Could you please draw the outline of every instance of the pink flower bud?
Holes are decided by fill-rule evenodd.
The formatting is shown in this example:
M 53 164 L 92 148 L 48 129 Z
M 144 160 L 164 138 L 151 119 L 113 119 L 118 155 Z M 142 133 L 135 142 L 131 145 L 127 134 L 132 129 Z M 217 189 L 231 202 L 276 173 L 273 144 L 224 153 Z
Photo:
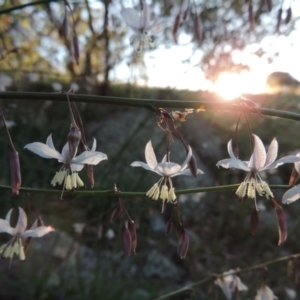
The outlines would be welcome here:
M 124 224 L 121 230 L 121 240 L 124 253 L 126 256 L 130 256 L 132 247 L 132 241 L 130 233 L 127 227 L 126 228 Z
M 114 209 L 110 219 L 111 221 L 112 222 L 116 220 L 120 214 L 121 210 L 121 208 L 119 204 L 118 204 L 116 208 Z
M 188 250 L 189 242 L 189 238 L 187 233 L 182 225 L 178 225 L 177 228 L 178 243 L 177 252 L 181 259 L 184 259 L 186 256 Z
M 17 151 L 14 150 L 10 152 L 9 157 L 10 166 L 11 178 L 12 195 L 19 195 L 19 191 L 21 184 L 21 176 L 20 167 L 19 156 Z
M 128 229 L 130 233 L 131 239 L 131 248 L 134 254 L 136 254 L 137 240 L 136 227 L 135 222 L 129 221 L 128 225 Z
M 277 203 L 275 199 L 272 199 L 272 201 L 275 207 L 275 209 L 277 220 L 278 225 L 279 237 L 278 245 L 280 245 L 284 242 L 286 241 L 288 232 L 287 231 L 287 227 L 286 220 L 283 208 Z
M 170 219 L 169 219 L 166 225 L 166 229 L 165 232 L 166 230 L 166 235 L 167 235 L 172 231 L 173 227 L 173 222 L 172 218 Z
M 294 167 L 291 174 L 289 181 L 289 185 L 292 186 L 294 186 L 299 178 L 299 176 L 300 176 L 295 168 L 296 167 Z

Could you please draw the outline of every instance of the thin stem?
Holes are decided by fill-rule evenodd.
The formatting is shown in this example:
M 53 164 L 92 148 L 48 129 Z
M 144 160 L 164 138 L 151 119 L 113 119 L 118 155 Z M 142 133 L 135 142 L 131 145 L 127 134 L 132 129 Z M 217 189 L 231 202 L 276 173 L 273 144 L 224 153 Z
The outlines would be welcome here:
M 300 253 L 296 253 L 298 254 L 294 254 L 282 257 L 268 261 L 249 267 L 235 271 L 231 272 L 230 275 L 235 275 L 248 272 L 251 271 L 262 268 L 267 266 L 294 258 L 300 257 Z M 211 275 L 204 278 L 199 281 L 176 290 L 168 293 L 159 297 L 154 299 L 155 300 L 161 300 L 180 293 L 184 291 L 189 290 L 198 285 L 200 285 L 214 279 L 221 278 L 222 278 L 228 275 L 220 274 L 211 274 Z
M 221 186 L 207 187 L 191 189 L 180 190 L 176 191 L 176 194 L 179 195 L 193 194 L 197 193 L 210 192 L 231 191 L 238 188 L 239 184 L 233 184 L 231 185 L 225 185 Z M 80 196 L 115 196 L 115 192 L 114 188 L 109 190 L 93 190 L 85 191 L 87 190 L 65 191 L 64 194 L 66 196 L 75 196 L 73 197 Z M 19 192 L 32 193 L 45 193 L 55 195 L 61 194 L 61 190 L 49 189 L 38 189 L 21 187 Z M 144 197 L 146 194 L 146 192 L 134 192 L 129 191 L 125 192 L 120 192 L 119 195 L 123 197 Z M 292 188 L 288 185 L 270 185 L 269 187 L 272 189 L 287 189 Z M 11 190 L 11 186 L 4 185 L 0 185 L 0 190 Z
M 69 94 L 70 101 L 77 102 L 103 104 L 124 106 L 146 108 L 156 113 L 158 107 L 171 108 L 192 108 L 196 110 L 201 107 L 201 110 L 208 110 L 227 111 L 239 113 L 246 113 L 259 114 L 278 117 L 293 120 L 300 121 L 300 114 L 292 112 L 273 109 L 257 107 L 255 108 L 237 105 L 232 102 L 228 101 L 213 102 L 209 101 L 196 101 L 174 100 L 163 100 L 143 99 L 139 99 L 119 97 L 89 95 L 73 94 Z M 24 92 L 0 92 L 0 99 L 4 99 L 42 101 L 48 100 L 55 101 L 65 101 L 65 95 L 58 93 L 46 93 Z

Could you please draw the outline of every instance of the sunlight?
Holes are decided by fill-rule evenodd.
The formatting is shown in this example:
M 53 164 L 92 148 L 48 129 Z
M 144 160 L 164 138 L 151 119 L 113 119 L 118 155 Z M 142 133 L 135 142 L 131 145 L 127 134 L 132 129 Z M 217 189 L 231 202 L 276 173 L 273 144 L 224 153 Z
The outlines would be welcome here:
M 220 95 L 223 99 L 227 100 L 231 100 L 238 97 L 243 94 L 249 93 L 253 94 L 257 94 L 266 92 L 266 79 L 267 75 L 263 72 L 255 71 L 250 72 L 232 73 L 228 72 L 224 72 L 219 75 L 211 90 L 211 91 L 216 93 Z

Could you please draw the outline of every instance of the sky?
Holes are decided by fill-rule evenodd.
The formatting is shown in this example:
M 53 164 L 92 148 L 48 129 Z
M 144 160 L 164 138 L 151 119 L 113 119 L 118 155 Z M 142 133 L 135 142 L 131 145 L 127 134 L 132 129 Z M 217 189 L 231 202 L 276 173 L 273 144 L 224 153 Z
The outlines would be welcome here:
M 288 36 L 284 36 L 280 35 L 267 37 L 262 40 L 261 44 L 265 50 L 271 53 L 278 51 L 279 55 L 272 64 L 268 64 L 265 58 L 260 58 L 252 54 L 259 45 L 250 45 L 247 49 L 242 52 L 235 51 L 233 54 L 234 59 L 237 63 L 241 62 L 249 64 L 250 68 L 250 72 L 245 71 L 239 74 L 235 73 L 224 73 L 219 75 L 219 79 L 214 84 L 206 79 L 204 73 L 198 65 L 203 54 L 200 49 L 195 52 L 191 59 L 191 64 L 181 63 L 189 57 L 193 51 L 192 46 L 186 42 L 191 38 L 181 34 L 179 43 L 183 46 L 173 45 L 170 49 L 160 44 L 155 51 L 149 51 L 145 53 L 145 62 L 148 76 L 147 85 L 151 87 L 166 87 L 179 89 L 202 90 L 206 90 L 219 93 L 225 99 L 232 99 L 244 93 L 262 93 L 266 92 L 266 79 L 269 74 L 276 71 L 287 72 L 300 81 L 300 68 L 298 64 L 300 49 L 300 24 L 298 22 L 294 31 Z M 300 1 L 297 0 L 292 2 L 293 17 L 300 17 Z M 122 77 L 126 72 L 127 65 L 120 65 L 119 70 Z M 145 85 L 145 80 L 141 80 L 137 82 Z

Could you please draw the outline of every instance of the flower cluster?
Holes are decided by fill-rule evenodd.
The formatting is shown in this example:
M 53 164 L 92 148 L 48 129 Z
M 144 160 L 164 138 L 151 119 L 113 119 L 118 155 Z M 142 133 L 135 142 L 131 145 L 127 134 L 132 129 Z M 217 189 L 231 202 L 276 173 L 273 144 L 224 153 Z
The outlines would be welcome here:
M 179 175 L 183 175 L 192 176 L 192 172 L 188 169 L 188 164 L 191 159 L 192 155 L 192 151 L 190 146 L 188 153 L 184 161 L 181 165 L 169 161 L 170 152 L 163 157 L 162 162 L 158 163 L 152 145 L 151 140 L 146 144 L 145 153 L 145 159 L 147 163 L 142 162 L 138 161 L 134 161 L 130 166 L 137 167 L 141 167 L 145 169 L 156 173 L 161 176 L 161 179 L 151 187 L 145 195 L 154 200 L 158 200 L 159 198 L 164 202 L 169 202 L 171 203 L 176 201 L 175 189 L 173 186 L 171 178 Z M 197 169 L 197 174 L 203 174 L 203 170 Z

